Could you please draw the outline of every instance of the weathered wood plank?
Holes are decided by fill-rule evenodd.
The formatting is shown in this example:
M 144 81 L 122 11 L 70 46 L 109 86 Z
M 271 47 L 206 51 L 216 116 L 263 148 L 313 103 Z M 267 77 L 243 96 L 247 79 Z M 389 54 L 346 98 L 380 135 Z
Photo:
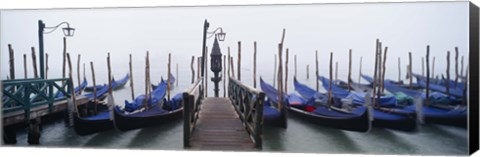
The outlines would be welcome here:
M 202 104 L 202 108 L 200 112 L 198 120 L 190 140 L 191 145 L 190 149 L 199 150 L 257 150 L 252 140 L 246 131 L 233 106 L 228 98 L 206 98 Z

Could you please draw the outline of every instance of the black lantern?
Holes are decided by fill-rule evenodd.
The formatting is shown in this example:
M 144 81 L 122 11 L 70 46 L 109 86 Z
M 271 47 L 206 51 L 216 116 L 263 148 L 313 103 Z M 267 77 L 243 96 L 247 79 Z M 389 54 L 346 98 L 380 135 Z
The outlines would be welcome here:
M 211 78 L 215 85 L 214 91 L 215 93 L 215 97 L 218 97 L 219 90 L 218 85 L 219 82 L 222 78 L 222 76 L 219 76 L 219 74 L 222 70 L 222 55 L 218 42 L 217 37 L 215 37 L 214 43 L 212 48 L 210 56 L 211 60 L 211 70 L 214 74 L 214 77 Z

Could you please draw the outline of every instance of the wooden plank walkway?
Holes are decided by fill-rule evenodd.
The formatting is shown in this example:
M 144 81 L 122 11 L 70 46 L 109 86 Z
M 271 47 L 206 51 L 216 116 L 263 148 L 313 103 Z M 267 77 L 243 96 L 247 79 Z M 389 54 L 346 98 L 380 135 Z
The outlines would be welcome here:
M 199 115 L 199 117 L 192 135 L 191 142 L 191 149 L 204 150 L 226 150 L 249 151 L 253 151 L 257 150 L 254 146 L 254 144 L 238 116 L 229 98 L 217 98 L 209 97 L 204 99 Z
M 13 124 L 20 123 L 24 122 L 24 113 L 23 109 L 18 111 L 12 112 L 4 114 L 3 115 L 3 126 L 8 126 Z M 48 105 L 40 105 L 42 106 L 38 106 L 31 108 L 30 119 L 34 119 L 38 117 L 41 117 L 50 114 L 49 111 Z M 58 101 L 53 103 L 52 109 L 53 113 L 61 112 L 66 110 L 67 108 L 67 100 L 61 100 L 63 101 Z M 77 96 L 76 99 L 76 103 L 80 106 L 85 104 L 89 101 L 87 97 L 83 96 Z

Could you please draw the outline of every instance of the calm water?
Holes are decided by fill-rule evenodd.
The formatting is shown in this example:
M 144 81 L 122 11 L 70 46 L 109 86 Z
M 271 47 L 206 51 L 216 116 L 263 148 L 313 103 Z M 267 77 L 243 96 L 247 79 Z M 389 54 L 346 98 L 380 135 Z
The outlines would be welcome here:
M 293 115 L 288 116 L 288 128 L 286 129 L 267 127 L 264 130 L 264 143 L 262 151 L 277 152 L 297 152 L 320 153 L 347 153 L 380 154 L 417 154 L 440 155 L 465 155 L 468 150 L 468 141 L 466 129 L 447 126 L 433 125 L 422 125 L 417 132 L 404 132 L 378 128 L 373 128 L 369 133 L 360 133 L 328 128 L 307 122 Z M 113 148 L 151 149 L 172 150 L 183 150 L 183 120 L 178 120 L 165 125 L 123 132 L 115 130 L 108 131 L 86 136 L 80 136 L 76 134 L 72 128 L 66 126 L 62 120 L 58 120 L 44 125 L 41 138 L 41 146 L 56 147 L 68 147 Z M 130 87 L 125 88 L 114 92 L 117 102 L 123 102 L 120 98 L 130 96 Z M 23 146 L 28 145 L 25 130 L 18 134 L 18 142 L 17 146 Z M 188 85 L 184 85 L 180 84 L 173 93 L 184 90 Z M 299 79 L 313 87 L 314 87 L 313 79 L 308 80 L 304 79 Z M 264 78 L 267 80 L 272 80 L 272 78 Z M 222 96 L 223 92 L 221 89 L 220 93 Z

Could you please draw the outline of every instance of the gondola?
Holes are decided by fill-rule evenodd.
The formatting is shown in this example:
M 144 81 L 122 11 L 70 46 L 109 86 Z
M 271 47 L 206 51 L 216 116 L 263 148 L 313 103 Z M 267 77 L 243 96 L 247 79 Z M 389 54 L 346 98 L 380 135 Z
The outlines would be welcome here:
M 91 101 L 87 105 L 87 110 L 92 110 L 92 108 L 96 108 L 97 112 L 92 115 L 86 114 L 88 115 L 81 115 L 81 113 L 74 113 L 74 129 L 77 134 L 82 136 L 104 131 L 109 130 L 114 128 L 113 119 L 110 107 L 108 105 L 101 103 L 96 102 L 98 101 L 93 101 L 93 93 L 85 94 L 85 96 Z M 109 87 L 108 85 L 103 85 L 102 89 L 97 90 L 96 95 L 97 100 L 101 100 L 105 99 L 108 95 L 108 91 Z M 113 89 L 113 82 L 112 87 Z
M 151 96 L 146 105 L 149 107 L 144 107 L 145 99 L 148 98 L 144 95 L 138 96 L 133 102 L 129 102 L 125 100 L 125 107 L 120 109 L 120 106 L 114 106 L 114 119 L 115 127 L 120 130 L 124 131 L 147 127 L 158 125 L 176 120 L 183 116 L 182 93 L 178 93 L 170 100 L 166 100 L 165 97 L 167 90 L 167 82 L 162 80 L 158 85 L 157 88 L 152 91 Z
M 84 78 L 82 83 L 78 86 L 74 88 L 74 92 L 77 94 L 78 94 L 80 90 L 84 90 L 87 87 L 88 83 L 85 78 Z M 55 97 L 55 99 L 60 99 L 65 98 L 65 95 L 63 93 L 59 92 L 58 93 Z
M 450 94 L 452 96 L 459 98 L 463 98 L 463 89 L 459 87 L 455 88 L 452 86 L 453 87 L 448 90 L 448 94 Z M 444 94 L 447 94 L 447 88 L 444 86 L 440 84 L 429 84 L 429 88 L 434 91 L 440 92 Z M 418 84 L 424 88 L 426 88 L 427 85 L 425 80 L 424 80 L 419 77 L 417 77 L 417 84 Z
M 127 73 L 123 78 L 117 81 L 113 78 L 112 79 L 112 88 L 113 90 L 117 90 L 123 88 L 128 81 L 129 80 L 129 76 Z M 85 87 L 84 91 L 89 92 L 93 92 L 94 87 L 92 86 L 88 86 L 86 87 Z M 101 89 L 101 88 L 105 86 L 103 85 L 96 85 L 95 87 L 97 91 Z
M 372 126 L 375 127 L 392 129 L 404 131 L 412 131 L 416 129 L 415 114 L 413 111 L 397 106 L 395 97 L 387 96 L 383 96 L 380 100 L 380 106 L 374 106 L 373 111 L 372 109 L 373 119 Z M 365 102 L 366 93 L 362 92 L 347 92 L 349 91 L 333 84 L 332 87 L 333 99 L 342 102 L 346 104 L 350 104 L 354 107 L 359 106 L 364 106 Z M 328 90 L 329 80 L 325 78 L 320 76 L 319 78 L 322 82 L 322 86 Z M 310 88 L 302 84 L 295 80 L 295 88 Z M 313 89 L 309 90 L 313 92 Z
M 174 84 L 176 80 L 174 76 L 171 74 L 170 74 L 169 78 L 170 76 L 170 90 L 173 90 L 174 88 Z M 154 91 L 158 86 L 159 85 L 156 85 L 152 84 L 151 86 Z M 164 80 L 162 76 L 161 80 L 163 81 Z
M 351 131 L 364 132 L 368 131 L 370 127 L 370 122 L 368 114 L 368 111 L 366 107 L 360 107 L 356 108 L 351 111 L 342 110 L 331 106 L 326 106 L 323 104 L 320 105 L 314 104 L 314 101 L 306 101 L 302 98 L 293 94 L 291 94 L 286 97 L 286 107 L 289 112 L 300 117 L 301 118 L 319 125 L 340 129 L 347 130 Z M 262 89 L 265 93 L 268 98 L 272 100 L 276 100 L 276 89 L 270 85 L 261 80 L 260 84 Z
M 273 88 L 263 87 L 268 84 L 266 84 L 260 76 L 261 87 L 264 92 L 266 96 L 266 101 L 264 101 L 263 110 L 264 125 L 283 127 L 285 123 L 282 114 L 281 110 L 285 111 L 286 110 L 282 107 L 276 106 L 279 104 L 278 101 L 277 93 L 276 89 Z
M 467 123 L 467 107 L 464 105 L 460 105 L 450 106 L 438 105 L 433 103 L 427 106 L 422 106 L 421 115 L 423 118 L 425 123 L 431 123 L 449 125 L 462 127 L 466 127 Z M 392 93 L 401 93 L 406 95 L 413 99 L 414 98 L 419 98 L 423 101 L 426 97 L 425 93 L 421 91 L 413 90 L 401 87 L 394 83 L 390 80 L 384 80 L 384 88 Z M 445 97 L 445 95 L 438 93 L 433 93 L 429 96 L 431 100 L 440 99 Z M 370 82 L 374 81 L 370 76 L 362 75 L 362 78 Z M 412 105 L 407 107 L 408 110 L 416 111 L 416 107 Z

